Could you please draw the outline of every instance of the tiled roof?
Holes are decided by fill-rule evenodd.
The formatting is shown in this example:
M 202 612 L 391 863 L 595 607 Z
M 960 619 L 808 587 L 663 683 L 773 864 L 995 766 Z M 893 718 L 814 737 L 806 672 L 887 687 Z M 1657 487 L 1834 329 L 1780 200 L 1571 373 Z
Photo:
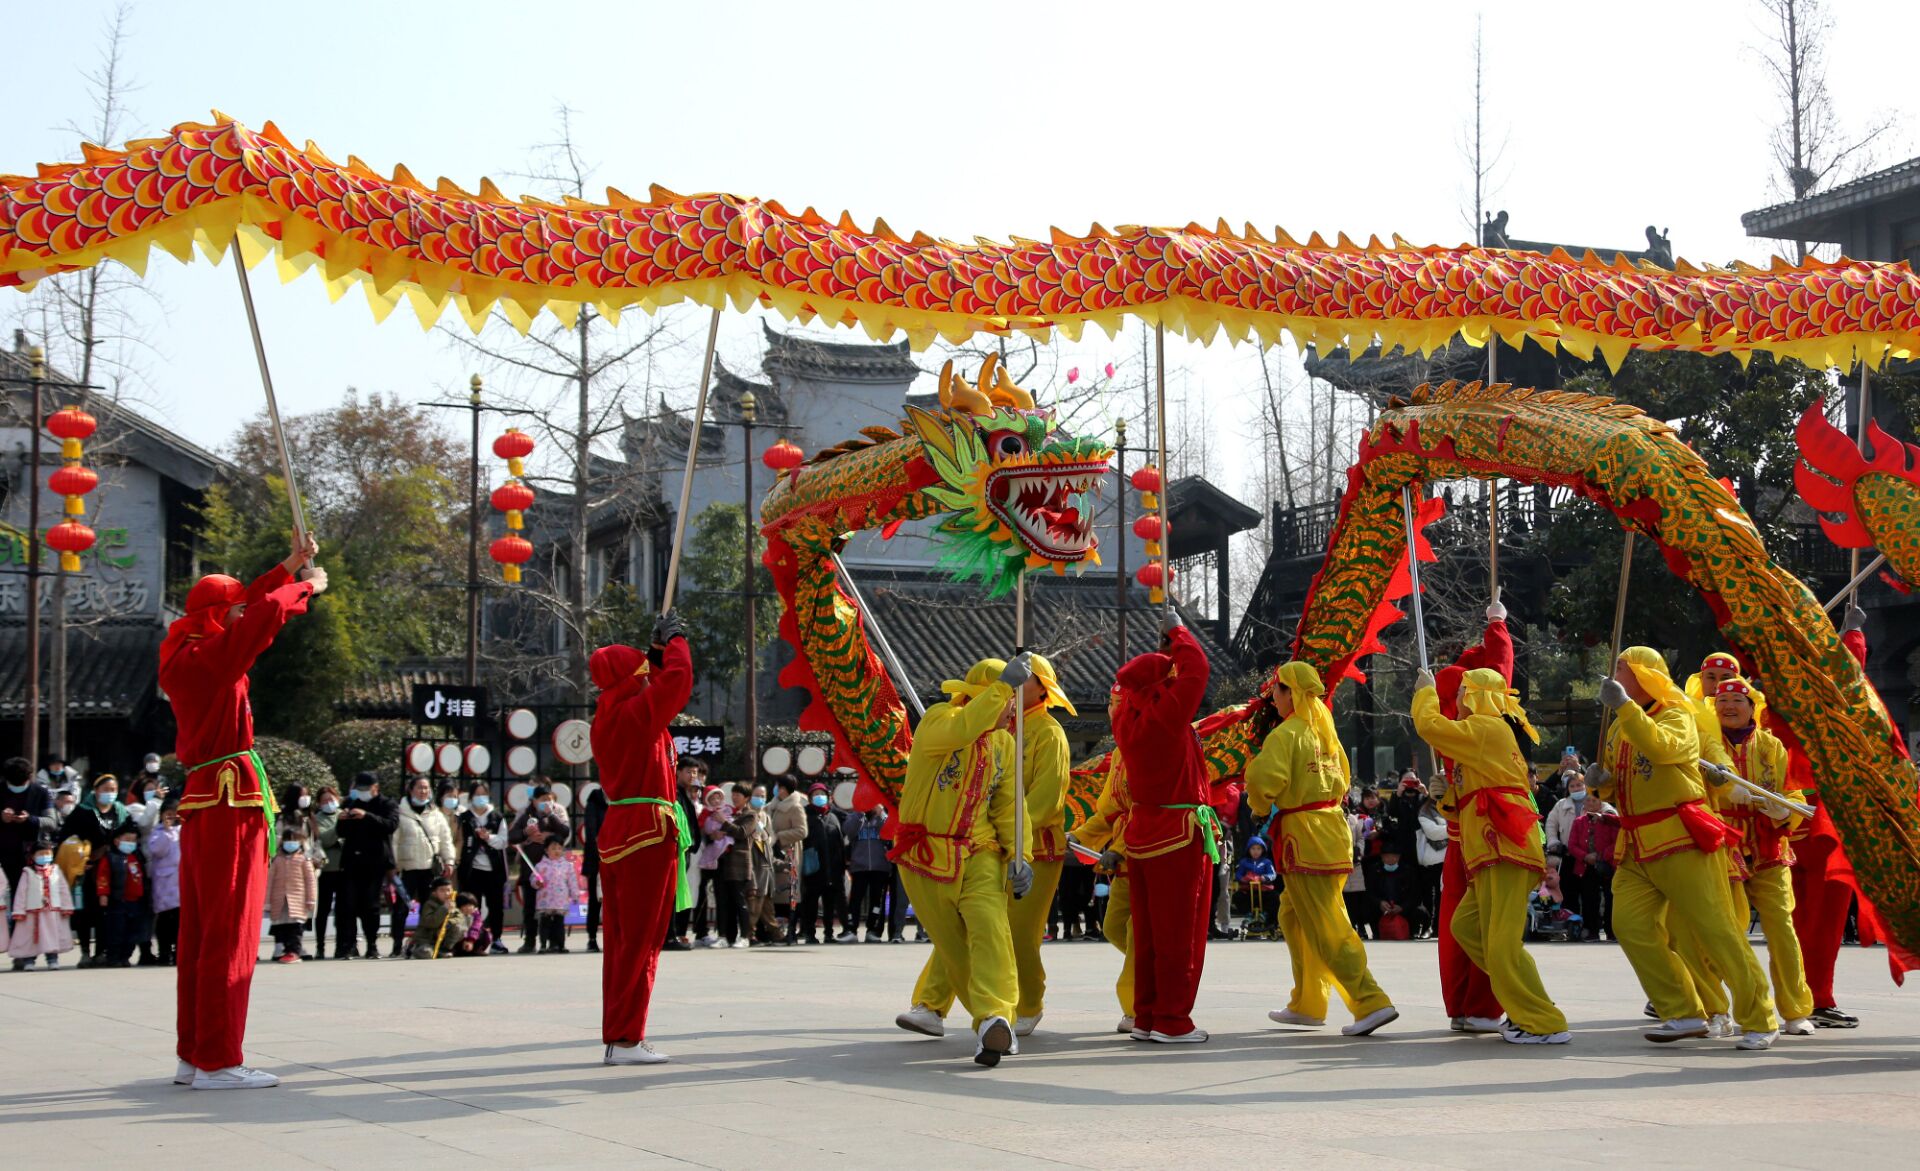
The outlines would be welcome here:
M 911 382 L 922 372 L 912 356 L 909 342 L 885 344 L 832 342 L 797 333 L 782 333 L 767 325 L 763 325 L 768 348 L 760 364 L 765 375 L 787 374 L 793 378 L 845 382 Z
M 151 622 L 69 626 L 69 713 L 72 718 L 126 718 L 155 695 L 159 646 L 165 630 Z M 0 625 L 0 716 L 17 719 L 25 713 L 25 701 L 27 632 L 23 624 Z M 44 671 L 47 659 L 47 644 L 43 640 L 41 663 Z M 43 678 L 42 703 L 46 701 Z
M 955 585 L 938 578 L 905 573 L 883 574 L 863 569 L 857 582 L 917 690 L 928 703 L 941 699 L 940 682 L 961 677 L 980 657 L 1004 657 L 1012 652 L 1015 628 L 1014 598 L 986 601 L 977 586 Z M 1085 716 L 1101 716 L 1121 658 L 1116 650 L 1118 605 L 1112 576 L 1077 579 L 1032 579 L 1029 586 L 1029 644 L 1052 661 L 1068 695 Z M 1144 590 L 1129 586 L 1128 656 L 1153 649 L 1158 641 L 1158 617 L 1149 609 Z M 1219 674 L 1231 669 L 1231 662 L 1200 623 L 1193 626 Z
M 1741 222 L 1748 236 L 1782 238 L 1778 233 L 1809 227 L 1824 216 L 1920 188 L 1920 156 L 1795 201 L 1790 201 L 1741 214 Z

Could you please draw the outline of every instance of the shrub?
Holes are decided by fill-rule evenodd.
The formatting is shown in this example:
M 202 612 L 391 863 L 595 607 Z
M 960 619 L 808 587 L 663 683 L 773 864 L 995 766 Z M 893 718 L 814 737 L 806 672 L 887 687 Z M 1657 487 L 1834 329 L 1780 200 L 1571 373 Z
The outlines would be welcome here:
M 349 784 L 360 771 L 373 771 L 379 779 L 382 792 L 389 797 L 399 797 L 402 777 L 401 756 L 405 743 L 415 735 L 412 725 L 406 721 L 395 719 L 368 719 L 341 722 L 327 729 L 316 739 L 314 747 L 342 784 Z

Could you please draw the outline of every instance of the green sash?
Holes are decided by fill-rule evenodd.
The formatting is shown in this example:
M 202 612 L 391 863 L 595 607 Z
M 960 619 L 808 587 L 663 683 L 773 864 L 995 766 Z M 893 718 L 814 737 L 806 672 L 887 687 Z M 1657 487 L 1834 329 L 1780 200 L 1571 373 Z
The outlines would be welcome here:
M 654 805 L 666 807 L 672 811 L 677 831 L 678 846 L 681 857 L 676 863 L 677 878 L 676 883 L 675 912 L 688 910 L 694 905 L 695 897 L 688 875 L 684 857 L 685 852 L 691 848 L 693 839 L 690 827 L 686 820 L 684 808 L 675 800 L 641 797 L 610 800 L 609 806 L 634 805 Z
M 1196 819 L 1206 836 L 1204 842 L 1205 850 L 1211 862 L 1217 865 L 1221 862 L 1220 842 L 1223 836 L 1223 830 L 1216 811 L 1208 804 L 1177 804 L 1160 806 L 1162 809 L 1191 811 L 1195 813 Z

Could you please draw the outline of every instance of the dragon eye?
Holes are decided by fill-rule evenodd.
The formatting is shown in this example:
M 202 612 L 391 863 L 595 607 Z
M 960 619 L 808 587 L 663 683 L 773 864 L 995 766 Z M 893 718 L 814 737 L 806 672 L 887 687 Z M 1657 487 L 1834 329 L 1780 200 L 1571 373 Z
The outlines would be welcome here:
M 1029 449 L 1028 441 L 1021 433 L 1009 431 L 1001 431 L 991 434 L 989 444 L 990 454 L 1000 458 L 1014 457 L 1026 454 Z

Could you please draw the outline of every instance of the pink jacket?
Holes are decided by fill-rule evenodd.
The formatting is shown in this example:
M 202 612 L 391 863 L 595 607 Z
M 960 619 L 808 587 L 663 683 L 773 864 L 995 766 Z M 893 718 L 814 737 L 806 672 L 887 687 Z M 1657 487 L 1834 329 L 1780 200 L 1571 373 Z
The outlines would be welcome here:
M 276 854 L 269 864 L 266 911 L 272 923 L 278 925 L 305 921 L 312 917 L 317 901 L 317 879 L 311 862 L 303 851 L 293 854 Z
M 571 909 L 577 901 L 579 892 L 578 879 L 572 860 L 564 855 L 558 859 L 544 859 L 536 866 L 534 883 L 537 889 L 536 909 L 541 912 L 563 912 Z

